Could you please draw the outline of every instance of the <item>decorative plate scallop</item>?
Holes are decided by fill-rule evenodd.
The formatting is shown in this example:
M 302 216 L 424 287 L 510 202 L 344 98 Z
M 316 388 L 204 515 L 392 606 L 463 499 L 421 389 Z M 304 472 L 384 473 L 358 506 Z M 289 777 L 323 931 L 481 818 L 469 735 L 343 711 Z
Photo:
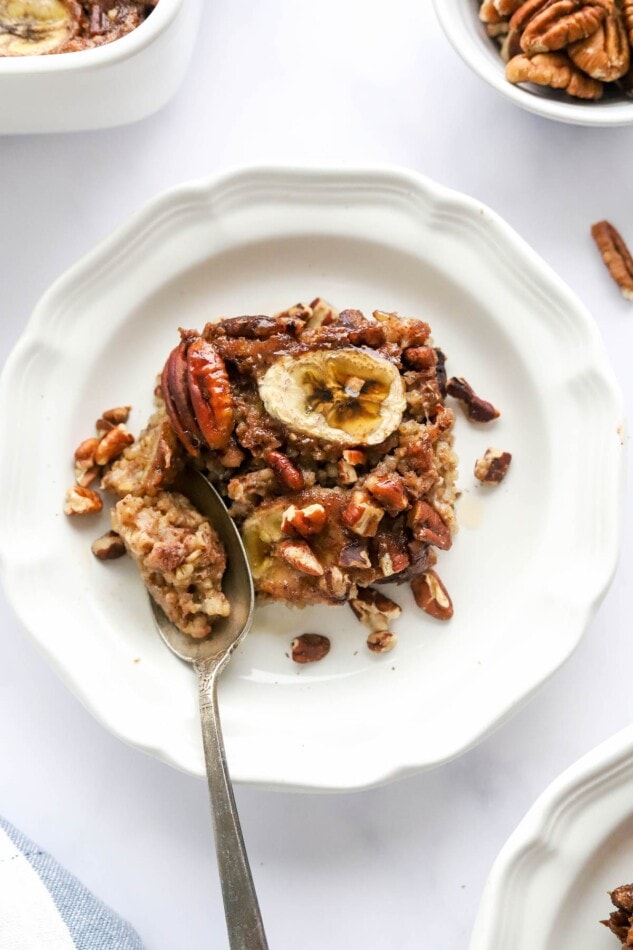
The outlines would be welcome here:
M 354 170 L 261 168 L 243 170 L 173 189 L 152 202 L 54 284 L 41 301 L 5 368 L 0 389 L 0 436 L 4 454 L 0 480 L 0 565 L 6 588 L 19 618 L 71 689 L 103 724 L 126 741 L 194 774 L 204 772 L 192 673 L 164 648 L 154 630 L 146 594 L 130 562 L 98 563 L 90 553 L 90 542 L 108 523 L 64 518 L 63 492 L 72 481 L 71 453 L 106 406 L 132 402 L 131 426 L 137 432 L 151 408 L 153 382 L 179 326 L 194 327 L 221 315 L 269 312 L 320 294 L 339 307 L 392 309 L 428 320 L 453 374 L 464 376 L 503 411 L 493 428 L 472 427 L 458 412 L 457 447 L 461 461 L 461 532 L 441 563 L 442 576 L 453 597 L 456 617 L 445 625 L 420 612 L 404 587 L 393 594 L 405 609 L 394 630 L 400 638 L 396 651 L 379 657 L 366 650 L 364 633 L 347 607 L 294 610 L 272 605 L 258 610 L 253 631 L 223 677 L 220 696 L 229 759 L 234 780 L 281 788 L 339 790 L 367 787 L 440 764 L 473 746 L 531 695 L 571 655 L 609 583 L 616 564 L 623 482 L 622 405 L 593 320 L 560 280 L 500 218 L 477 202 L 401 169 L 370 168 Z M 513 452 L 513 466 L 504 484 L 491 491 L 475 486 L 473 463 L 490 444 Z M 328 633 L 334 642 L 330 654 L 318 664 L 298 668 L 288 657 L 291 637 L 305 631 Z
M 628 727 L 581 759 L 558 778 L 539 798 L 508 840 L 496 860 L 486 885 L 469 950 L 576 950 L 582 948 L 613 950 L 618 945 L 615 936 L 599 924 L 613 909 L 607 892 L 633 879 L 633 727 Z

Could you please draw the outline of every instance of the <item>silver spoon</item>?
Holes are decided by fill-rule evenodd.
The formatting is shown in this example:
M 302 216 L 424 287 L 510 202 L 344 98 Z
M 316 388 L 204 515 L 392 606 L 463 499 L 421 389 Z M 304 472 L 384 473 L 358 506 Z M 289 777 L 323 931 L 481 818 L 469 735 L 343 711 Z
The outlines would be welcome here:
M 246 635 L 251 625 L 254 608 L 254 593 L 252 577 L 240 535 L 218 492 L 202 474 L 192 471 L 184 473 L 175 485 L 211 523 L 217 532 L 226 550 L 227 566 L 223 582 L 223 591 L 231 606 L 231 614 L 214 622 L 212 636 L 204 640 L 196 640 L 182 633 L 166 616 L 160 607 L 150 598 L 158 628 L 164 641 L 180 659 L 193 664 L 198 676 L 200 716 L 218 865 L 221 882 L 230 950 L 267 950 L 267 943 L 244 843 L 226 760 L 217 699 L 217 680 L 233 652 Z

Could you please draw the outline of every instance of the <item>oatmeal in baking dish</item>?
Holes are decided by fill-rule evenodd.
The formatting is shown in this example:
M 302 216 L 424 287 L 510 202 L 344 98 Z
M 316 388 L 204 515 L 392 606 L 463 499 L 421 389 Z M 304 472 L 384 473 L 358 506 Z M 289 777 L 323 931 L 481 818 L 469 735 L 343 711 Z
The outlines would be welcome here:
M 103 488 L 131 501 L 136 514 L 167 489 L 183 465 L 192 465 L 206 473 L 220 491 L 241 530 L 259 598 L 294 605 L 360 603 L 359 591 L 389 581 L 406 582 L 434 575 L 436 552 L 450 548 L 454 529 L 456 458 L 452 448 L 454 412 L 443 404 L 446 388 L 443 353 L 431 344 L 428 324 L 377 310 L 369 317 L 356 310 L 337 311 L 319 299 L 308 306 L 298 305 L 273 316 L 234 317 L 207 324 L 201 333 L 185 330 L 166 362 L 157 390 L 159 406 L 138 441 L 127 447 L 102 478 Z M 427 583 L 425 603 L 440 589 Z
M 76 52 L 110 43 L 135 29 L 147 18 L 157 4 L 157 0 L 79 0 L 0 0 L 0 57 L 16 57 L 55 53 Z

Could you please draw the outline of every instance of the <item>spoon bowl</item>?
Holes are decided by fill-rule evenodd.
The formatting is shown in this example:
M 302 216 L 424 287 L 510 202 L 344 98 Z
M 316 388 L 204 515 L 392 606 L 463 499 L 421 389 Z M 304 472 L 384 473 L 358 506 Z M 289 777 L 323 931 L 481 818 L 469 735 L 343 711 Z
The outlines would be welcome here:
M 229 617 L 219 617 L 214 621 L 212 635 L 203 639 L 195 639 L 183 633 L 172 623 L 154 600 L 150 598 L 156 622 L 162 638 L 172 651 L 181 659 L 190 663 L 213 658 L 224 665 L 240 642 L 244 639 L 252 623 L 254 608 L 254 587 L 250 567 L 240 534 L 221 497 L 210 481 L 201 473 L 195 470 L 185 470 L 172 487 L 186 496 L 200 513 L 207 518 L 217 533 L 225 549 L 227 560 L 227 568 L 222 582 L 223 591 L 231 606 Z

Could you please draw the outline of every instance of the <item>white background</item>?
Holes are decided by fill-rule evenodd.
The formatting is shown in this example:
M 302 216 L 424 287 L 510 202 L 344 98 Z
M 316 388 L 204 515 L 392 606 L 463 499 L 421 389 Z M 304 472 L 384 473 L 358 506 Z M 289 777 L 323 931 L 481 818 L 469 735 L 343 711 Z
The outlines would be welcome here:
M 632 129 L 591 130 L 554 124 L 516 109 L 470 74 L 441 34 L 428 0 L 319 0 L 208 0 L 195 54 L 183 87 L 167 109 L 136 126 L 88 134 L 0 138 L 0 359 L 3 363 L 40 295 L 53 279 L 149 198 L 170 185 L 233 165 L 263 161 L 383 161 L 402 164 L 482 200 L 506 218 L 571 286 L 594 314 L 625 394 L 628 411 L 633 405 L 633 305 L 625 302 L 609 279 L 588 234 L 591 223 L 606 216 L 633 242 Z M 487 872 L 500 846 L 539 793 L 566 765 L 629 722 L 633 714 L 631 562 L 632 520 L 627 514 L 621 562 L 614 584 L 576 654 L 518 715 L 479 747 L 441 769 L 362 794 L 320 797 L 237 789 L 237 799 L 272 950 L 446 950 L 466 946 Z M 180 774 L 123 745 L 92 720 L 41 659 L 0 596 L 0 813 L 36 840 L 136 927 L 148 950 L 198 950 L 227 947 L 204 782 Z

